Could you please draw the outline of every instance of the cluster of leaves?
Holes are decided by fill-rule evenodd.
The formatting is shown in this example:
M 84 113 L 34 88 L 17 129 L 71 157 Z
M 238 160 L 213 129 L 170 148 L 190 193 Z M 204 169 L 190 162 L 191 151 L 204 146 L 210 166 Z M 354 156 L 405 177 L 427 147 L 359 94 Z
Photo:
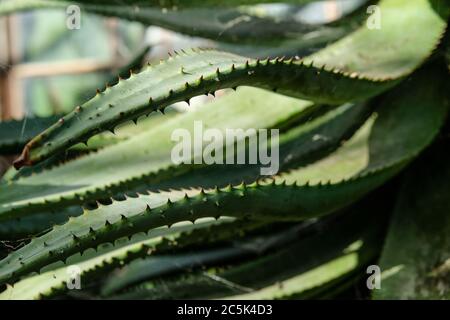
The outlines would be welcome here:
M 382 29 L 370 30 L 360 18 L 368 3 L 327 26 L 304 25 L 293 19 L 268 14 L 258 0 L 238 1 L 128 1 L 128 6 L 105 0 L 72 2 L 59 0 L 0 1 L 0 14 L 43 8 L 62 8 L 74 2 L 88 12 L 154 24 L 183 33 L 218 40 L 218 48 L 230 48 L 231 53 L 209 49 L 191 49 L 174 54 L 160 64 L 144 66 L 141 71 L 97 91 L 97 95 L 24 144 L 47 124 L 47 119 L 28 119 L 21 123 L 0 123 L 0 152 L 6 154 L 23 147 L 22 155 L 14 163 L 18 171 L 11 169 L 0 183 L 0 233 L 5 249 L 0 265 L 1 299 L 74 298 L 228 298 L 232 299 L 329 298 L 342 296 L 364 276 L 368 264 L 378 263 L 383 272 L 381 289 L 376 291 L 372 298 L 449 298 L 450 220 L 450 177 L 447 116 L 450 98 L 447 24 L 450 13 L 450 3 L 436 0 L 383 0 L 378 4 L 382 14 Z M 270 177 L 260 175 L 259 165 L 174 165 L 171 160 L 171 132 L 179 127 L 192 131 L 194 120 L 202 120 L 207 128 L 279 128 L 280 173 Z M 167 107 L 199 95 L 239 87 L 189 113 L 164 113 Z M 81 273 L 83 291 L 68 290 L 67 265 L 77 265 Z M 282 52 L 288 56 L 261 58 L 261 52 Z M 83 150 L 82 155 L 68 161 L 63 153 Z M 290 5 L 306 4 L 308 0 L 291 0 Z M 314 42 L 307 42 L 312 32 L 318 32 Z M 235 52 L 248 52 L 247 58 Z

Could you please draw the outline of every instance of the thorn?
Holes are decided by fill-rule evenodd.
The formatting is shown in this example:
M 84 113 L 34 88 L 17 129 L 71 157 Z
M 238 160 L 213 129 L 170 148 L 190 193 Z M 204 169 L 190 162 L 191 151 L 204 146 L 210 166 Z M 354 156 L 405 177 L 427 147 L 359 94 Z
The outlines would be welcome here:
M 96 92 L 97 95 L 101 94 L 100 88 L 99 90 L 97 87 Z
M 254 188 L 258 186 L 259 184 L 259 180 L 257 180 L 252 183 L 248 185 L 247 186 L 247 187 L 252 188 Z
M 64 120 L 65 122 L 64 118 L 60 118 L 58 121 L 58 123 L 62 125 L 63 123 L 64 125 Z
M 107 105 L 110 107 L 108 108 L 113 108 L 115 106 L 111 104 Z
M 181 74 L 187 74 L 189 75 L 192 74 L 184 70 L 184 67 L 181 67 Z
M 151 105 L 153 104 L 153 99 L 154 98 L 150 97 L 148 102 L 150 106 Z
M 82 107 L 81 106 L 77 106 L 75 109 L 76 112 L 81 112 L 82 111 Z
M 139 118 L 136 118 L 131 120 L 133 121 L 135 125 L 137 125 L 138 119 Z

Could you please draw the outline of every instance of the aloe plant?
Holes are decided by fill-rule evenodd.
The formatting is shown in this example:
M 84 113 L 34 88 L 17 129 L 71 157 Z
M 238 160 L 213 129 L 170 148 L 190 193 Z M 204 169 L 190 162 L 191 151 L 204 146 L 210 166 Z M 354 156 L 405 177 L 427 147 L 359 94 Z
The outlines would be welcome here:
M 305 25 L 291 18 L 271 16 L 261 5 L 272 1 L 130 1 L 125 5 L 112 1 L 8 0 L 0 1 L 0 14 L 45 8 L 62 9 L 74 3 L 87 12 L 158 25 L 181 33 L 215 40 L 215 49 L 188 49 L 173 53 L 165 60 L 112 80 L 91 99 L 49 125 L 46 119 L 25 119 L 18 123 L 0 122 L 0 154 L 23 151 L 0 183 L 0 238 L 6 244 L 0 265 L 1 299 L 79 298 L 84 297 L 113 299 L 210 298 L 244 299 L 337 298 L 356 283 L 367 281 L 367 265 L 377 265 L 381 271 L 381 287 L 365 295 L 376 299 L 425 298 L 448 298 L 449 222 L 445 215 L 448 210 L 446 148 L 448 141 L 449 74 L 448 63 L 448 24 L 450 4 L 436 0 L 397 0 L 367 1 L 339 20 L 323 26 Z M 227 129 L 279 129 L 279 140 L 272 137 L 270 151 L 279 153 L 278 172 L 263 176 L 261 164 L 204 164 L 193 155 L 189 163 L 174 163 L 172 133 L 180 128 L 193 135 L 197 120 L 223 134 Z M 224 94 L 188 113 L 165 112 L 172 104 L 224 89 Z M 253 146 L 251 140 L 260 136 L 253 130 L 244 146 L 235 141 L 225 146 L 224 161 L 246 154 Z M 369 28 L 364 20 L 367 5 L 378 4 L 382 19 L 380 30 Z M 67 268 L 76 265 L 82 284 L 82 292 L 70 289 Z M 220 16 L 248 17 L 230 28 L 214 19 Z M 307 33 L 318 32 L 317 47 L 307 49 Z M 312 1 L 294 0 L 285 2 L 297 8 Z M 287 56 L 260 56 L 267 49 Z M 67 157 L 68 152 L 76 153 L 76 157 Z M 228 155 L 228 146 L 236 151 Z

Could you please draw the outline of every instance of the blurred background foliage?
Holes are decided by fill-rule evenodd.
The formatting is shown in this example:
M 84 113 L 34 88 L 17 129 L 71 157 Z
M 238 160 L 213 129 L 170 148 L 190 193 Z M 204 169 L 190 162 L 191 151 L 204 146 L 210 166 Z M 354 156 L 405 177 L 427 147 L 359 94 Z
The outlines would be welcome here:
M 142 40 L 145 29 L 141 24 L 122 21 L 105 22 L 104 18 L 92 15 L 84 15 L 83 20 L 83 27 L 78 30 L 69 30 L 66 26 L 67 15 L 63 12 L 46 10 L 23 14 L 20 20 L 20 27 L 23 33 L 20 45 L 24 63 L 66 61 L 77 59 L 91 59 L 104 64 L 117 59 L 125 59 L 130 56 L 142 46 Z M 72 74 L 41 77 L 37 76 L 29 79 L 25 79 L 25 113 L 38 116 L 47 116 L 58 113 L 68 112 L 76 105 L 90 98 L 93 94 L 92 89 L 103 86 L 110 76 L 110 71 L 104 70 L 73 75 Z

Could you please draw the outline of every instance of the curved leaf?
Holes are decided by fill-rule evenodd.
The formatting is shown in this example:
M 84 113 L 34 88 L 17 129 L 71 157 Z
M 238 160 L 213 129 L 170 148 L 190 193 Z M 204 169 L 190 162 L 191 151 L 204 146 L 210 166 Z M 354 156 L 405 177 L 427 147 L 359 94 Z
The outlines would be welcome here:
M 176 0 L 128 0 L 124 6 L 144 7 L 156 7 L 175 10 L 184 8 L 221 7 L 233 7 L 245 5 L 254 5 L 266 3 L 277 3 L 280 1 L 272 0 L 242 0 L 238 1 L 232 0 L 219 0 L 196 0 L 192 1 Z M 71 4 L 77 4 L 82 5 L 86 3 L 93 6 L 104 6 L 111 5 L 111 0 L 80 0 L 76 1 L 58 0 L 22 0 L 18 1 L 12 0 L 2 0 L 2 6 L 0 6 L 0 14 L 8 14 L 23 10 L 53 7 L 57 8 L 66 7 Z M 313 2 L 318 0 L 285 0 L 284 3 L 290 3 L 300 5 Z M 339 1 L 348 1 L 346 0 L 336 0 Z
M 165 121 L 150 121 L 147 132 L 137 135 L 129 140 L 53 169 L 0 186 L 0 212 L 4 213 L 18 210 L 25 213 L 45 210 L 51 204 L 53 208 L 60 202 L 63 207 L 72 204 L 81 204 L 88 200 L 95 200 L 112 196 L 117 192 L 133 189 L 137 185 L 155 184 L 164 172 L 171 177 L 178 174 L 171 159 L 171 153 L 174 143 L 169 143 L 173 131 L 178 128 L 186 129 L 193 134 L 193 121 L 202 120 L 205 127 L 217 128 L 223 131 L 228 127 L 245 129 L 252 128 L 269 128 L 276 127 L 290 118 L 298 116 L 309 107 L 310 103 L 283 97 L 259 90 L 240 88 L 238 92 L 229 94 L 203 106 L 191 113 L 187 113 Z M 177 171 L 185 172 L 191 169 L 182 165 Z M 167 120 L 160 116 L 158 120 Z M 236 118 L 237 113 L 240 117 Z
M 439 73 L 435 69 L 420 71 L 414 81 L 409 81 L 387 96 L 374 121 L 369 120 L 352 139 L 336 152 L 323 160 L 303 168 L 297 169 L 277 177 L 272 181 L 262 181 L 249 185 L 245 184 L 207 190 L 199 189 L 163 191 L 115 202 L 82 215 L 38 238 L 32 240 L 30 244 L 12 253 L 0 263 L 0 282 L 13 281 L 20 276 L 81 251 L 118 238 L 183 221 L 192 221 L 205 217 L 233 216 L 239 218 L 245 217 L 265 221 L 301 220 L 331 213 L 355 201 L 387 180 L 402 168 L 434 139 L 445 120 L 448 108 L 443 102 L 444 91 L 429 79 Z M 317 185 L 304 184 L 311 180 Z M 331 182 L 323 185 L 322 180 Z
M 19 159 L 15 163 L 16 168 L 37 163 L 55 154 L 100 132 L 111 129 L 123 122 L 134 119 L 157 110 L 162 110 L 169 105 L 202 94 L 224 88 L 245 85 L 270 88 L 277 82 L 278 92 L 302 98 L 310 99 L 325 103 L 343 103 L 354 100 L 360 100 L 379 93 L 392 85 L 394 81 L 374 81 L 303 65 L 303 61 L 285 61 L 278 59 L 264 61 L 252 60 L 226 53 L 210 51 L 185 53 L 142 72 L 97 95 L 94 99 L 79 107 L 28 143 Z
M 140 272 L 148 274 L 151 280 L 126 290 L 125 284 L 132 285 L 134 277 L 130 272 L 118 274 L 116 279 L 110 279 L 110 286 L 114 287 L 114 283 L 123 290 L 121 294 L 112 296 L 113 299 L 145 298 L 150 299 L 203 299 L 207 298 L 268 299 L 287 297 L 304 298 L 314 297 L 321 292 L 339 284 L 375 256 L 379 250 L 384 227 L 385 214 L 381 214 L 383 207 L 372 203 L 370 207 L 359 205 L 352 208 L 348 212 L 315 224 L 317 228 L 308 234 L 301 232 L 284 247 L 269 251 L 258 258 L 249 259 L 204 271 L 186 272 L 179 276 L 167 278 L 150 277 L 152 270 L 147 267 Z M 362 202 L 367 205 L 367 201 Z

